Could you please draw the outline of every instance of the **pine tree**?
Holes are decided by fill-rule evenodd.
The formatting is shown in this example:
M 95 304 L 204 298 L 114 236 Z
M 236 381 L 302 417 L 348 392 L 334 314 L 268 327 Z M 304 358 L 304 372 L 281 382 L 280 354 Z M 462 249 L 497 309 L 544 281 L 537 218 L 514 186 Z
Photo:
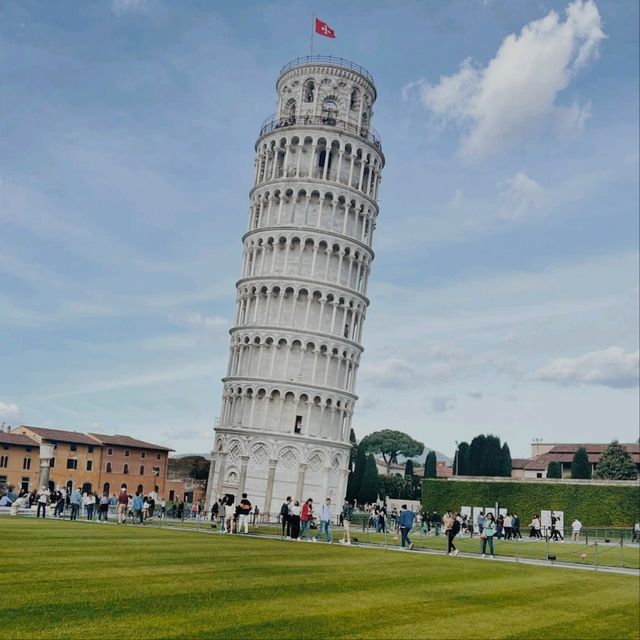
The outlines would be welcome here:
M 360 488 L 366 464 L 366 451 L 362 443 L 357 447 L 355 463 L 353 474 L 350 477 L 351 483 L 348 479 L 347 494 L 347 498 L 351 500 L 357 500 L 359 496 Z
M 469 468 L 469 444 L 466 442 L 461 442 L 458 447 L 454 457 L 453 472 L 456 475 L 470 475 L 468 470 Z
M 559 461 L 553 461 L 548 464 L 546 476 L 548 478 L 562 478 L 562 467 Z
M 591 467 L 585 448 L 581 447 L 576 452 L 574 455 L 571 466 L 571 479 L 591 479 L 592 474 Z
M 363 475 L 358 494 L 358 501 L 361 503 L 373 503 L 377 498 L 380 484 L 375 460 L 373 454 L 369 454 L 366 459 Z
M 414 475 L 414 471 L 413 462 L 410 458 L 406 463 L 405 469 L 405 473 L 404 477 L 407 479 L 411 480 Z
M 486 440 L 486 436 L 480 435 L 473 438 L 469 447 L 469 454 L 468 475 L 476 476 L 483 475 L 482 471 L 484 454 Z
M 430 451 L 426 457 L 425 466 L 425 478 L 437 478 L 437 459 L 435 451 Z
M 595 471 L 593 477 L 599 479 L 622 480 L 634 480 L 638 478 L 638 474 L 637 469 L 626 449 L 615 439 L 605 450 L 602 454 Z
M 507 443 L 505 442 L 502 447 L 501 454 L 501 476 L 506 477 L 511 477 L 512 471 L 512 460 L 509 447 Z

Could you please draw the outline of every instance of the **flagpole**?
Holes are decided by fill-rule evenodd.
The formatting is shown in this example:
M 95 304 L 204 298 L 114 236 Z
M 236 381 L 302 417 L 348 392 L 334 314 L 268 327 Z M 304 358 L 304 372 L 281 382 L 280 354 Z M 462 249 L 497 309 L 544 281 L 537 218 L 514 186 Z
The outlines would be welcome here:
M 313 54 L 313 43 L 314 39 L 315 23 L 316 15 L 315 17 L 315 13 L 312 18 L 312 25 L 310 43 L 310 58 Z

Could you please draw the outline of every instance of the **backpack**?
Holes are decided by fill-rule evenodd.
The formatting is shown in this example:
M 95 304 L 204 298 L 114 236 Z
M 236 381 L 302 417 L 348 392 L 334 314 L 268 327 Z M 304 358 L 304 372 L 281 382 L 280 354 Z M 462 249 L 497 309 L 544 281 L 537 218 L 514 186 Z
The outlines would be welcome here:
M 287 516 L 289 512 L 289 508 L 287 504 L 288 503 L 283 503 L 280 510 L 280 515 L 283 517 Z
M 460 527 L 460 523 L 456 518 L 453 523 L 452 529 L 452 533 L 455 535 L 457 535 L 460 531 L 461 525 Z

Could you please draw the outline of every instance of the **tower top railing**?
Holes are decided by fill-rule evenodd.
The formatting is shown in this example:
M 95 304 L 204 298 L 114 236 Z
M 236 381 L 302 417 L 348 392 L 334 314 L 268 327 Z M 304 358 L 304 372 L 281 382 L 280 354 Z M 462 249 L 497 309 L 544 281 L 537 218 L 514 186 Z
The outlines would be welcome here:
M 280 76 L 291 69 L 312 64 L 326 64 L 349 69 L 361 75 L 373 85 L 375 86 L 374 80 L 372 76 L 364 67 L 349 60 L 329 55 L 312 55 L 297 58 L 291 61 L 282 67 L 280 71 Z
M 371 127 L 366 127 L 325 115 L 319 116 L 306 115 L 300 116 L 291 116 L 284 118 L 277 119 L 274 114 L 265 119 L 262 125 L 258 138 L 261 138 L 268 133 L 278 129 L 295 126 L 321 126 L 334 127 L 361 137 L 382 152 L 382 146 L 380 137 L 376 130 Z

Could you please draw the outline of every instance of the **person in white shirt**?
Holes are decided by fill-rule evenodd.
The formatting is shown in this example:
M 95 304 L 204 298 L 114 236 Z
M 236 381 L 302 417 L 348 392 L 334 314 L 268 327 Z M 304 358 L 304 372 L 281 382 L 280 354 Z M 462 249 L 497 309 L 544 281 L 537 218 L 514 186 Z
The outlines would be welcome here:
M 50 493 L 48 489 L 43 485 L 37 494 L 37 517 L 39 517 L 42 511 L 42 517 L 45 518 L 47 504 Z
M 321 535 L 323 531 L 325 532 L 326 540 L 329 544 L 332 542 L 331 529 L 332 511 L 330 498 L 326 498 L 325 503 L 321 506 L 320 513 L 320 519 L 317 536 L 312 538 L 315 543 Z
M 576 518 L 574 518 L 574 519 L 571 526 L 572 526 L 572 541 L 577 542 L 579 541 L 580 534 L 582 526 L 582 523 Z

